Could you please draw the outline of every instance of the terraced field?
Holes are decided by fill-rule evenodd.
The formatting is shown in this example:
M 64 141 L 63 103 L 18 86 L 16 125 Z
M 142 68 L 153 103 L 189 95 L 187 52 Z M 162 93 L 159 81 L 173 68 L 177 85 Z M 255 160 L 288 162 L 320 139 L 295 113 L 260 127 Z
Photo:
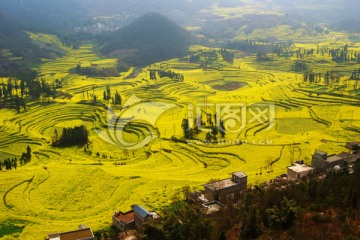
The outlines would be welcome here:
M 69 97 L 56 99 L 52 101 L 30 103 L 27 112 L 19 114 L 12 110 L 0 109 L 0 160 L 21 155 L 29 144 L 33 153 L 31 162 L 13 171 L 0 171 L 0 227 L 9 223 L 6 239 L 43 239 L 49 232 L 74 229 L 77 225 L 85 223 L 96 231 L 111 225 L 111 214 L 116 210 L 127 211 L 133 203 L 141 204 L 151 209 L 160 210 L 171 202 L 174 196 L 179 194 L 184 186 L 199 187 L 211 179 L 227 178 L 231 172 L 241 170 L 247 173 L 251 184 L 259 183 L 284 173 L 291 162 L 301 159 L 309 163 L 311 155 L 316 149 L 337 153 L 343 150 L 344 142 L 358 139 L 360 130 L 359 98 L 346 92 L 336 95 L 319 90 L 326 86 L 302 83 L 302 75 L 290 71 L 291 63 L 280 59 L 269 64 L 256 62 L 255 57 L 236 58 L 232 64 L 221 61 L 222 69 L 202 70 L 195 64 L 173 60 L 142 69 L 136 77 L 129 78 L 134 68 L 118 77 L 106 78 L 94 78 L 73 74 L 70 70 L 79 63 L 83 66 L 97 65 L 112 66 L 114 59 L 104 59 L 93 52 L 89 44 L 77 50 L 69 50 L 66 56 L 43 64 L 40 69 L 43 78 L 50 82 L 58 79 L 63 81 L 62 93 L 68 93 Z M 261 124 L 249 111 L 243 130 L 236 132 L 228 132 L 223 139 L 218 135 L 219 142 L 205 143 L 206 128 L 187 144 L 184 138 L 181 123 L 184 118 L 194 117 L 196 106 L 208 103 L 202 111 L 203 115 L 216 113 L 216 104 L 238 104 L 275 103 L 275 118 L 273 124 Z M 85 125 L 90 133 L 90 141 L 84 152 L 84 147 L 58 148 L 50 146 L 56 130 L 60 132 L 65 127 Z M 141 141 L 153 134 L 159 137 L 140 148 L 131 150 L 111 144 L 98 135 L 99 131 L 116 139 L 119 135 L 112 135 L 112 128 L 124 127 L 124 139 L 130 142 Z M 113 106 L 114 119 L 110 120 L 106 107 L 108 103 L 101 98 L 106 86 L 110 86 L 112 94 L 117 90 L 122 96 L 123 108 Z M 184 81 L 166 78 L 149 79 L 149 70 L 167 68 L 184 75 Z M 150 117 L 159 111 L 160 106 L 173 106 L 165 110 L 156 120 Z M 143 115 L 144 119 L 127 124 L 129 120 Z M 92 103 L 94 94 L 98 99 L 97 104 Z M 241 127 L 238 122 L 232 127 Z M 190 112 L 189 105 L 195 110 Z

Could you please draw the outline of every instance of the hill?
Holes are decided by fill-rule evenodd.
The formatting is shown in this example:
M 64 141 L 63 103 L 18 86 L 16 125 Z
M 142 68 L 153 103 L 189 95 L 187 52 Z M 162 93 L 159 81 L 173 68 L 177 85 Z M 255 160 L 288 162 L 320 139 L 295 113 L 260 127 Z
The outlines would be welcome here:
M 190 34 L 185 30 L 167 18 L 157 13 L 148 13 L 139 18 L 129 25 L 109 35 L 109 36 L 102 40 L 103 46 L 101 49 L 102 52 L 113 57 L 116 57 L 130 65 L 135 66 L 145 66 L 155 62 L 161 61 L 181 56 L 186 52 L 192 39 Z
M 20 22 L 7 15 L 0 13 L 0 77 L 17 77 L 21 76 L 25 73 L 28 74 L 30 67 L 39 62 L 41 58 L 55 58 L 62 55 L 64 52 L 57 49 L 54 43 L 43 43 L 44 47 L 38 42 L 32 40 L 29 34 L 25 32 Z
M 0 76 L 12 76 L 22 68 L 24 61 L 29 60 L 34 60 L 38 59 L 44 55 L 36 46 L 32 44 L 30 37 L 22 30 L 14 20 L 8 17 L 3 14 L 0 14 L 0 39 L 1 37 L 0 46 Z

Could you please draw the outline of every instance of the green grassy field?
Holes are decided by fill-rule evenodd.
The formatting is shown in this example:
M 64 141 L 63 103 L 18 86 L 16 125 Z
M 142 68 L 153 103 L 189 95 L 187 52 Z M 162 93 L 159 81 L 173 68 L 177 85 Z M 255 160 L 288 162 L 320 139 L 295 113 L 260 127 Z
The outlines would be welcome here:
M 0 109 L 0 160 L 21 155 L 29 144 L 33 153 L 31 162 L 13 171 L 0 171 L 0 239 L 43 239 L 51 232 L 75 229 L 78 224 L 86 224 L 95 231 L 110 226 L 112 213 L 117 210 L 127 211 L 133 203 L 141 204 L 150 209 L 161 211 L 163 207 L 169 205 L 174 197 L 179 194 L 184 186 L 199 188 L 211 179 L 228 178 L 233 171 L 245 171 L 251 184 L 261 183 L 286 172 L 286 168 L 292 162 L 300 159 L 310 163 L 311 154 L 317 149 L 335 153 L 341 152 L 346 141 L 358 140 L 360 125 L 359 99 L 349 91 L 342 92 L 342 96 L 327 94 L 326 85 L 302 83 L 302 75 L 291 71 L 292 61 L 279 58 L 269 63 L 257 62 L 253 56 L 237 58 L 231 64 L 218 59 L 223 68 L 202 70 L 197 64 L 172 60 L 145 68 L 134 78 L 129 78 L 134 68 L 118 77 L 106 78 L 95 78 L 76 75 L 69 71 L 79 63 L 83 66 L 112 66 L 117 62 L 113 59 L 105 59 L 95 53 L 89 44 L 77 50 L 62 49 L 67 52 L 66 56 L 43 64 L 39 69 L 42 76 L 48 82 L 63 80 L 62 92 L 70 93 L 68 97 L 52 101 L 30 103 L 27 112 L 18 114 L 13 110 Z M 189 144 L 171 141 L 170 137 L 183 138 L 181 123 L 183 119 L 189 117 L 188 105 L 204 104 L 204 98 L 209 103 L 248 104 L 270 102 L 276 103 L 276 117 L 274 126 L 266 132 L 266 127 L 256 122 L 248 123 L 241 132 L 229 133 L 222 139 L 231 143 L 217 144 L 204 144 L 200 142 Z M 125 102 L 135 95 L 145 101 L 170 103 L 176 106 L 159 117 L 154 125 L 160 137 L 143 147 L 135 150 L 127 150 L 104 141 L 96 133 L 96 129 L 106 130 L 107 119 L 106 110 L 100 105 L 91 105 L 93 95 L 97 96 L 100 103 L 107 84 L 111 87 L 111 93 L 118 91 Z M 55 129 L 61 132 L 63 127 L 85 125 L 90 133 L 89 154 L 82 146 L 63 149 L 51 147 Z M 184 75 L 185 81 L 166 79 L 149 80 L 149 70 L 160 68 L 173 70 Z M 136 122 L 129 127 L 132 132 L 124 136 L 133 141 L 146 137 L 151 126 L 143 122 Z M 324 58 L 330 62 L 326 69 L 340 68 L 327 57 L 316 55 L 306 59 L 313 69 L 323 69 L 318 60 Z M 31 36 L 41 42 L 50 36 Z M 349 70 L 360 68 L 359 64 L 344 67 Z M 195 137 L 199 140 L 205 140 L 205 133 L 201 133 Z M 213 105 L 206 111 L 213 114 L 215 110 Z M 156 106 L 145 111 L 156 112 Z M 232 144 L 236 141 L 247 141 L 243 144 Z M 200 50 L 200 46 L 194 46 L 192 50 Z M 299 47 L 312 47 L 300 43 Z M 327 41 L 322 44 L 333 44 Z M 309 91 L 314 93 L 309 97 Z

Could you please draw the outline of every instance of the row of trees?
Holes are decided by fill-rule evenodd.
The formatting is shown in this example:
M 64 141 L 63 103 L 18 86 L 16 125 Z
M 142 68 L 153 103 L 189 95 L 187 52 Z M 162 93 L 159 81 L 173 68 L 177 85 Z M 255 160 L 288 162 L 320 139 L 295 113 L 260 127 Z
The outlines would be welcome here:
M 9 170 L 16 169 L 18 166 L 18 161 L 17 157 L 13 158 L 8 158 L 3 161 L 0 161 L 0 172 L 4 167 L 4 169 Z M 19 161 L 21 166 L 22 165 L 23 165 L 29 162 L 30 162 L 31 158 L 31 150 L 30 146 L 28 146 L 26 152 L 23 153 Z
M 117 105 L 121 105 L 122 103 L 122 99 L 120 95 L 116 89 L 116 91 L 114 95 L 115 96 L 112 96 L 110 86 L 107 85 L 106 88 L 103 93 L 103 99 L 107 101 L 112 100 L 113 104 Z M 93 100 L 96 101 L 96 99 Z
M 327 84 L 340 83 L 341 79 L 344 79 L 343 83 L 347 85 L 338 86 L 334 89 L 340 90 L 343 88 L 350 87 L 354 89 L 355 90 L 359 89 L 360 73 L 360 69 L 352 71 L 350 75 L 346 76 L 345 73 L 337 71 L 328 71 L 325 73 L 315 73 L 310 70 L 306 71 L 303 75 L 303 80 L 304 82 L 315 83 L 322 83 Z M 343 77 L 348 77 L 346 78 Z
M 279 57 L 283 57 L 289 60 L 291 57 L 295 57 L 299 59 L 303 59 L 308 56 L 316 54 L 320 54 L 323 56 L 327 54 L 332 58 L 332 60 L 338 63 L 343 63 L 347 64 L 354 63 L 360 63 L 360 52 L 353 50 L 349 50 L 348 44 L 341 48 L 330 48 L 326 46 L 308 49 L 304 48 L 295 48 L 294 44 L 291 42 L 274 43 L 268 42 L 259 42 L 247 40 L 243 41 L 240 41 L 229 43 L 225 46 L 232 49 L 236 49 L 248 52 L 257 53 L 257 61 L 269 61 L 270 59 L 266 54 L 273 53 Z
M 116 67 L 100 68 L 96 66 L 82 67 L 81 64 L 78 64 L 75 71 L 76 71 L 77 74 L 82 75 L 94 77 L 115 77 L 119 76 L 119 70 L 120 66 Z
M 157 79 L 157 75 L 161 78 L 167 77 L 171 79 L 174 79 L 180 81 L 184 81 L 184 75 L 179 73 L 175 73 L 174 71 L 168 70 L 150 70 L 150 78 L 151 80 L 155 80 Z
M 9 79 L 6 84 L 2 81 L 0 85 L 0 105 L 5 106 L 15 107 L 19 113 L 22 106 L 26 112 L 26 97 L 33 99 L 39 99 L 42 95 L 46 97 L 55 97 L 57 85 L 55 82 L 51 85 L 43 79 L 38 79 L 26 78 L 21 80 L 13 79 Z
M 327 71 L 325 74 L 321 73 L 315 73 L 311 71 L 308 71 L 303 74 L 303 78 L 304 82 L 316 83 L 320 83 L 322 82 L 326 84 L 335 83 L 339 83 L 341 78 L 345 75 L 338 71 Z
M 201 132 L 201 129 L 199 129 L 199 125 L 205 127 L 210 130 L 206 133 L 205 139 L 207 143 L 209 143 L 213 141 L 216 141 L 219 134 L 220 133 L 222 137 L 225 137 L 226 133 L 224 123 L 222 119 L 220 121 L 217 126 L 213 123 L 217 123 L 216 114 L 214 116 L 214 122 L 212 119 L 212 115 L 208 113 L 207 117 L 207 121 L 206 123 L 202 121 L 202 117 L 197 117 L 194 121 L 193 127 L 190 127 L 190 124 L 189 119 L 183 119 L 181 126 L 182 130 L 183 130 L 184 136 L 187 139 L 192 139 L 193 137 Z
M 231 63 L 234 61 L 234 56 L 235 58 L 234 52 L 225 48 L 222 48 L 218 50 L 202 50 L 193 52 L 189 52 L 182 58 L 179 60 L 194 63 L 198 63 L 204 70 L 208 68 L 210 66 L 214 65 L 215 61 L 219 60 L 219 58 L 221 58 L 225 61 Z

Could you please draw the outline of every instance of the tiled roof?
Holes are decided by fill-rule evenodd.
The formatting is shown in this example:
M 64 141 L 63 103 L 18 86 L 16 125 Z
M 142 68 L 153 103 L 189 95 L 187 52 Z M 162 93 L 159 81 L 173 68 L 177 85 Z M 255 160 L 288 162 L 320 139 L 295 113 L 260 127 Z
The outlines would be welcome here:
M 134 221 L 134 211 L 130 211 L 126 213 L 124 213 L 120 212 L 115 215 L 115 218 L 119 220 L 119 221 L 123 221 L 127 223 L 130 223 Z

